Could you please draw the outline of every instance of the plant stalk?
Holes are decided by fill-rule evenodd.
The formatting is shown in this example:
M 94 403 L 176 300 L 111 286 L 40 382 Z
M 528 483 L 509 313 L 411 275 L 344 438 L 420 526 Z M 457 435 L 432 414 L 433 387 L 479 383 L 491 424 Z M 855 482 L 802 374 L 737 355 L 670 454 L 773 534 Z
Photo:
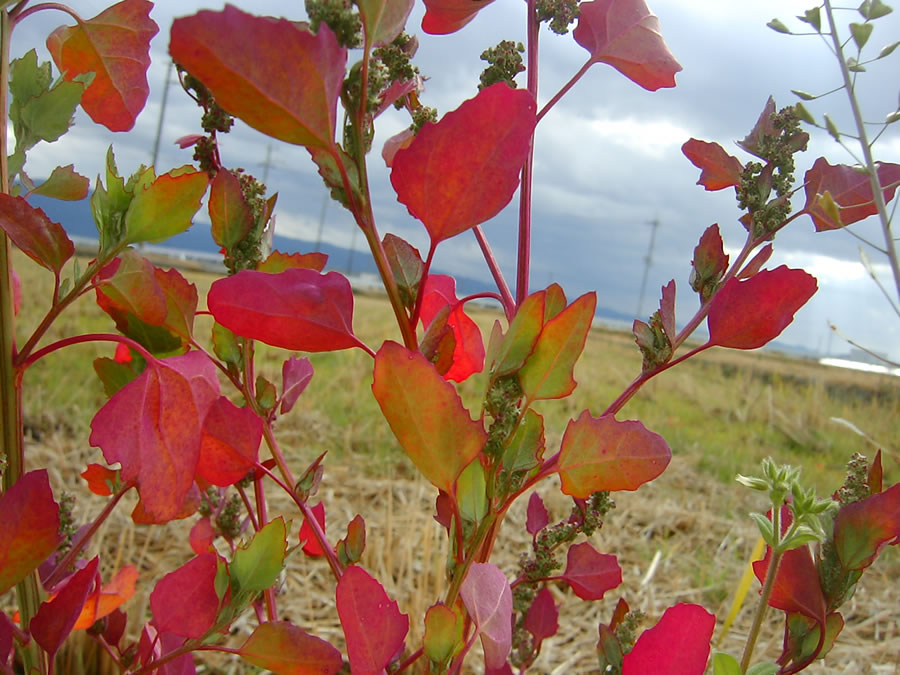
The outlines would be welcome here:
M 842 77 L 857 130 L 858 138 L 865 162 L 865 166 L 873 194 L 873 198 L 881 224 L 886 252 L 894 278 L 898 300 L 900 300 L 900 260 L 892 233 L 883 191 L 877 172 L 861 111 L 855 93 L 851 76 L 836 29 L 831 0 L 823 0 L 829 24 L 835 55 L 839 63 Z

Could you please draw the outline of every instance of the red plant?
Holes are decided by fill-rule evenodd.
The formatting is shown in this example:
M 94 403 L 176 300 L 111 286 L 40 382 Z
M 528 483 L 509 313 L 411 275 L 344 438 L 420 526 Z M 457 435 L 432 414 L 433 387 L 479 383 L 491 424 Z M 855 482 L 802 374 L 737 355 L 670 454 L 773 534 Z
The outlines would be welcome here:
M 30 204 L 13 178 L 34 193 L 67 199 L 85 198 L 89 181 L 63 166 L 36 188 L 23 170 L 28 148 L 66 129 L 78 101 L 93 120 L 115 130 L 130 129 L 146 98 L 150 40 L 157 31 L 146 0 L 123 0 L 88 21 L 63 6 L 22 1 L 0 11 L 10 31 L 34 12 L 54 8 L 70 12 L 77 24 L 51 33 L 47 46 L 64 77 L 53 84 L 33 52 L 16 65 L 11 83 L 16 152 L 1 151 L 0 227 L 2 236 L 56 276 L 50 310 L 25 341 L 14 342 L 19 282 L 4 252 L 1 262 L 0 311 L 5 467 L 0 510 L 0 594 L 18 588 L 18 622 L 0 613 L 0 672 L 19 660 L 27 672 L 52 673 L 54 657 L 72 631 L 86 629 L 128 673 L 194 673 L 193 651 L 218 649 L 279 673 L 337 673 L 348 664 L 355 673 L 403 672 L 420 661 L 430 673 L 458 672 L 477 637 L 481 639 L 487 672 L 525 671 L 560 625 L 549 585 L 561 582 L 583 601 L 598 601 L 621 584 L 623 572 L 615 556 L 577 539 L 602 527 L 612 490 L 635 490 L 663 473 L 672 455 L 665 440 L 638 421 L 616 419 L 619 409 L 650 379 L 708 347 L 755 349 L 777 337 L 816 290 L 816 280 L 801 270 L 763 270 L 775 233 L 800 214 L 809 213 L 821 230 L 867 215 L 872 196 L 842 168 L 816 166 L 807 178 L 807 205 L 790 217 L 786 158 L 806 145 L 789 112 L 775 113 L 772 101 L 742 146 L 766 163 L 744 166 L 717 145 L 691 139 L 683 147 L 708 191 L 733 187 L 747 205 L 745 247 L 729 262 L 716 225 L 706 230 L 693 254 L 691 283 L 702 304 L 680 331 L 676 329 L 675 280 L 663 287 L 659 311 L 633 326 L 644 369 L 597 418 L 586 410 L 568 424 L 559 447 L 547 454 L 547 434 L 534 402 L 568 397 L 578 385 L 573 373 L 595 317 L 596 293 L 569 300 L 559 285 L 528 292 L 532 145 L 540 120 L 592 65 L 604 62 L 649 91 L 674 86 L 679 66 L 643 0 L 599 0 L 581 3 L 573 38 L 588 54 L 584 67 L 539 111 L 535 76 L 524 90 L 503 76 L 436 122 L 422 104 L 421 78 L 407 66 L 416 45 L 403 31 L 412 3 L 406 0 L 363 0 L 336 14 L 310 2 L 311 24 L 253 16 L 231 6 L 175 20 L 168 45 L 184 86 L 204 110 L 204 132 L 178 141 L 194 150 L 200 167 L 119 175 L 111 150 L 90 200 L 100 239 L 95 259 L 69 284 L 60 277 L 75 248 L 63 228 Z M 325 471 L 322 455 L 302 470 L 289 466 L 274 434 L 277 419 L 290 412 L 314 374 L 309 361 L 290 355 L 284 361 L 280 386 L 254 374 L 255 341 L 292 351 L 317 352 L 359 348 L 373 358 L 373 395 L 404 453 L 436 490 L 436 516 L 451 540 L 447 593 L 427 610 L 423 645 L 406 645 L 411 619 L 360 564 L 366 540 L 365 520 L 355 517 L 341 540 L 326 532 L 325 503 L 310 504 Z M 325 255 L 268 252 L 275 201 L 255 179 L 225 167 L 218 143 L 234 116 L 273 138 L 306 147 L 333 197 L 349 210 L 371 249 L 397 322 L 400 340 L 369 347 L 353 332 L 353 296 L 347 278 L 324 270 Z M 21 420 L 22 375 L 35 361 L 87 340 L 116 342 L 115 357 L 94 361 L 108 398 L 92 419 L 90 440 L 111 466 L 89 464 L 83 474 L 91 493 L 109 498 L 106 506 L 73 541 L 61 542 L 61 516 L 46 469 L 26 471 Z M 817 559 L 805 547 L 782 551 L 779 536 L 756 571 L 769 588 L 763 600 L 787 613 L 783 672 L 802 668 L 826 649 L 843 624 L 835 610 L 882 547 L 900 540 L 897 485 L 882 491 L 879 487 L 843 505 Z M 100 525 L 132 487 L 139 493 L 134 522 L 159 524 L 200 513 L 189 538 L 195 556 L 154 583 L 148 622 L 117 609 L 134 593 L 137 571 L 127 566 L 103 586 L 97 560 L 78 560 Z M 599 625 L 601 663 L 623 673 L 703 673 L 715 618 L 697 605 L 676 604 L 633 643 L 621 629 L 635 618 L 621 599 L 610 623 Z M 293 541 L 285 516 L 267 513 L 265 493 L 283 489 L 302 517 L 296 547 L 329 565 L 346 652 L 280 618 L 275 590 Z M 176 271 L 159 269 L 130 246 L 163 240 L 189 228 L 207 190 L 210 222 L 229 274 L 213 283 L 204 301 L 215 323 L 209 353 L 195 333 L 198 290 Z M 425 257 L 398 236 L 379 236 L 366 164 L 375 118 L 392 101 L 414 116 L 391 157 L 391 182 L 399 200 L 424 227 L 431 244 Z M 429 272 L 438 244 L 473 229 L 494 279 L 507 323 L 496 322 L 486 345 L 451 277 Z M 570 516 L 554 526 L 539 496 L 531 491 L 526 526 L 534 553 L 513 580 L 489 561 L 509 507 L 538 482 L 556 473 L 573 504 Z M 505 207 L 518 189 L 521 197 L 517 284 L 514 298 L 479 226 Z M 70 336 L 38 348 L 48 329 L 67 307 L 91 289 L 119 332 Z M 460 30 L 485 5 L 463 0 L 427 1 L 423 29 L 434 34 Z M 224 647 L 218 638 L 252 606 L 257 625 L 240 648 Z M 481 404 L 467 410 L 455 384 L 471 378 L 481 390 Z M 710 340 L 676 358 L 676 352 L 706 318 Z M 824 564 L 834 571 L 831 588 L 815 581 Z M 535 0 L 528 0 L 530 33 L 539 30 Z M 393 68 L 379 47 L 390 48 L 403 67 Z M 537 43 L 529 43 L 529 68 L 537 68 Z M 897 183 L 893 167 L 887 164 L 883 181 Z M 129 617 L 136 644 L 123 639 Z M 822 193 L 839 205 L 840 223 Z M 350 49 L 361 62 L 347 69 Z

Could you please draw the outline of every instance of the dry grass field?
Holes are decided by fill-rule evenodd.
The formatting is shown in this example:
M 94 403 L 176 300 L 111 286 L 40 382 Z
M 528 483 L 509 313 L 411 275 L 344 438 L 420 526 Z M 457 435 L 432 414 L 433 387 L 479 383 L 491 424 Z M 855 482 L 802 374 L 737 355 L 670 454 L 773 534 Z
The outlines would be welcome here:
M 885 454 L 886 481 L 900 481 L 900 382 L 896 378 L 838 370 L 768 354 L 718 351 L 705 354 L 650 383 L 620 414 L 620 419 L 637 418 L 669 440 L 675 458 L 663 476 L 635 492 L 614 495 L 617 506 L 593 541 L 598 549 L 619 556 L 625 583 L 599 602 L 583 603 L 561 587 L 553 590 L 562 607 L 560 633 L 545 642 L 535 673 L 588 673 L 596 669 L 597 622 L 607 621 L 620 595 L 655 622 L 666 607 L 680 601 L 701 603 L 723 620 L 758 535 L 745 513 L 765 507 L 732 480 L 737 472 L 753 473 L 764 456 L 802 466 L 804 479 L 824 496 L 839 486 L 849 453 L 875 454 L 868 442 L 831 418 L 848 419 L 877 441 Z M 295 409 L 279 423 L 278 436 L 296 470 L 327 449 L 325 476 L 318 496 L 328 506 L 328 530 L 336 540 L 354 514 L 363 514 L 369 531 L 364 563 L 412 618 L 408 646 L 422 639 L 422 615 L 443 592 L 446 542 L 433 516 L 434 489 L 417 477 L 381 417 L 370 392 L 371 359 L 360 351 L 313 355 L 316 375 Z M 65 490 L 77 494 L 77 513 L 86 518 L 98 512 L 104 500 L 83 490 L 78 474 L 88 462 L 102 461 L 101 453 L 87 444 L 89 418 L 105 398 L 90 365 L 95 355 L 111 355 L 111 345 L 73 347 L 36 365 L 25 377 L 29 467 L 47 466 L 57 497 Z M 894 547 L 884 552 L 843 611 L 847 625 L 829 659 L 807 671 L 817 673 L 900 673 L 900 556 Z M 125 563 L 139 566 L 141 588 L 127 606 L 134 627 L 148 611 L 148 593 L 156 579 L 191 557 L 187 539 L 192 519 L 159 527 L 134 526 L 127 497 L 100 531 L 91 553 L 102 551 L 104 579 Z M 548 450 L 557 445 L 568 420 L 586 407 L 598 415 L 640 370 L 640 356 L 629 335 L 595 329 L 575 374 L 580 386 L 569 400 L 544 404 Z M 283 615 L 311 632 L 340 646 L 341 632 L 333 607 L 334 585 L 325 562 L 293 555 L 278 596 Z M 524 528 L 524 500 L 508 515 L 493 560 L 510 575 L 531 541 Z M 50 287 L 49 275 L 17 256 L 25 297 L 20 336 L 43 314 Z M 389 306 L 379 297 L 357 296 L 355 332 L 371 346 L 391 335 Z M 75 331 L 109 331 L 112 327 L 87 296 L 53 328 L 55 337 Z M 114 673 L 96 660 L 92 646 L 85 639 L 66 651 L 60 673 Z M 773 659 L 780 650 L 779 612 L 772 611 L 756 655 Z M 721 646 L 739 656 L 753 610 L 747 605 Z M 569 505 L 555 483 L 538 487 L 554 518 L 566 517 Z M 277 383 L 284 354 L 262 346 L 259 370 Z M 212 658 L 201 666 L 201 673 L 254 673 L 238 662 Z M 294 538 L 301 520 L 284 498 L 272 492 L 269 511 L 292 517 Z M 227 644 L 241 644 L 251 624 L 237 621 Z M 213 276 L 189 274 L 203 295 Z M 486 329 L 497 315 L 486 310 L 475 313 Z M 211 320 L 201 315 L 194 324 L 201 335 Z M 480 672 L 479 658 L 472 658 L 472 672 Z

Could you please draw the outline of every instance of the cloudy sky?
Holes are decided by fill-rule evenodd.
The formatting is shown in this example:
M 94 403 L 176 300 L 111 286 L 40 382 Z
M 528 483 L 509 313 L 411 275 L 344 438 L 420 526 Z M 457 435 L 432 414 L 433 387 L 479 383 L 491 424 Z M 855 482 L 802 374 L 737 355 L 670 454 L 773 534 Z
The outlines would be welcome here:
M 816 0 L 763 0 L 711 3 L 704 0 L 648 0 L 672 52 L 682 65 L 675 88 L 648 93 L 606 65 L 597 64 L 541 122 L 537 130 L 532 289 L 559 281 L 570 297 L 595 288 L 599 305 L 635 314 L 653 220 L 659 222 L 647 289 L 640 308 L 644 319 L 656 306 L 659 287 L 674 277 L 678 286 L 678 322 L 686 322 L 698 306 L 687 282 L 693 248 L 706 226 L 719 222 L 727 249 L 737 252 L 745 240 L 732 190 L 710 193 L 695 185 L 699 173 L 679 151 L 690 137 L 718 142 L 743 161 L 748 158 L 733 144 L 750 130 L 771 93 L 780 107 L 797 101 L 790 89 L 824 93 L 840 84 L 835 61 L 820 38 L 779 35 L 764 25 L 775 16 L 801 32 L 805 26 L 793 18 Z M 781 340 L 836 355 L 848 347 L 829 331 L 828 321 L 866 346 L 900 360 L 900 320 L 859 263 L 858 241 L 845 232 L 816 233 L 806 216 L 779 234 L 769 266 L 803 267 L 818 278 L 820 289 Z M 30 173 L 37 177 L 74 157 L 77 171 L 93 177 L 101 170 L 105 148 L 112 142 L 123 174 L 149 161 L 160 112 L 167 67 L 168 30 L 173 14 L 186 15 L 202 7 L 219 8 L 222 2 L 159 2 L 152 14 L 162 30 L 152 43 L 151 97 L 132 134 L 105 133 L 79 112 L 75 128 L 58 143 L 35 149 L 29 156 Z M 453 36 L 422 36 L 419 26 L 424 9 L 417 3 L 408 27 L 421 38 L 416 63 L 428 80 L 424 101 L 445 113 L 476 93 L 481 51 L 503 39 L 524 40 L 524 3 L 520 0 L 497 0 Z M 276 223 L 278 234 L 315 241 L 324 203 L 321 183 L 305 150 L 270 141 L 238 122 L 239 129 L 224 140 L 225 164 L 244 167 L 260 176 L 270 147 L 269 188 L 280 193 Z M 379 119 L 371 162 L 374 199 L 379 231 L 392 231 L 427 251 L 425 231 L 396 200 L 378 152 L 383 141 L 409 124 L 393 110 Z M 568 35 L 561 37 L 542 30 L 539 105 L 549 99 L 584 63 L 588 53 Z M 197 110 L 177 86 L 170 86 L 158 163 L 159 172 L 190 161 L 190 151 L 179 151 L 172 142 L 180 136 L 199 131 Z M 897 53 L 869 66 L 857 88 L 868 120 L 879 121 L 898 107 Z M 490 278 L 471 233 L 465 233 L 439 247 L 436 265 L 473 278 Z M 514 281 L 516 201 L 483 227 L 511 285 Z M 68 18 L 59 12 L 40 12 L 15 29 L 13 56 L 22 54 Z M 799 176 L 822 154 L 833 163 L 853 161 L 824 131 L 812 129 L 810 148 L 798 161 Z M 354 239 L 350 216 L 332 202 L 325 209 L 324 240 L 347 247 Z M 827 111 L 843 130 L 853 130 L 846 99 L 841 92 L 807 105 L 819 119 Z M 900 37 L 900 18 L 896 14 L 877 21 L 869 48 L 872 54 Z M 884 161 L 900 162 L 900 124 L 884 134 L 875 147 L 875 157 Z M 303 18 L 298 2 L 256 1 L 242 4 L 255 12 Z M 872 219 L 855 227 L 860 235 L 877 242 L 882 235 Z M 83 16 L 94 16 L 105 4 L 96 0 L 72 3 Z M 870 255 L 885 284 L 894 285 L 885 259 L 875 252 Z M 841 26 L 861 18 L 854 11 L 838 16 Z

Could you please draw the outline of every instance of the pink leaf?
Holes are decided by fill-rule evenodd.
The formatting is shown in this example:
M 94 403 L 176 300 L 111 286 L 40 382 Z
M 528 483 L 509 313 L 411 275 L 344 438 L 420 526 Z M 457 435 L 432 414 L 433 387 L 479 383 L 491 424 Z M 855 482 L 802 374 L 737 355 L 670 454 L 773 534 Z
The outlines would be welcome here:
M 332 148 L 337 115 L 337 103 L 344 77 L 347 53 L 327 26 L 321 26 L 315 35 L 302 25 L 288 20 L 253 16 L 227 5 L 222 12 L 202 11 L 192 16 L 176 19 L 171 28 L 170 52 L 174 60 L 203 82 L 222 107 L 262 133 L 287 142 L 311 147 Z M 290 64 L 290 68 L 273 67 L 273 64 Z
M 773 270 L 765 270 L 748 279 L 742 281 L 732 278 L 713 296 L 708 316 L 710 339 L 708 344 L 738 349 L 753 349 L 761 347 L 777 337 L 792 321 L 797 310 L 805 304 L 817 290 L 816 279 L 804 271 L 781 266 Z
M 744 267 L 736 276 L 739 279 L 746 279 L 756 275 L 771 256 L 773 251 L 773 244 L 768 244 L 761 249 L 757 253 Z
M 426 12 L 422 21 L 422 28 L 425 33 L 436 35 L 450 34 L 459 30 L 471 21 L 480 10 L 494 0 L 425 0 Z
M 194 481 L 194 475 L 199 457 L 203 422 L 210 407 L 219 396 L 219 385 L 213 363 L 202 352 L 191 352 L 183 356 L 149 362 L 143 373 L 113 396 L 97 413 L 92 421 L 90 443 L 101 448 L 108 463 L 122 462 L 122 481 L 128 482 L 136 480 L 143 510 L 158 523 L 177 516 Z
M 420 317 L 424 326 L 428 326 L 443 307 L 450 307 L 450 313 L 447 319 L 447 324 L 452 330 L 455 340 L 451 368 L 442 374 L 445 379 L 461 382 L 473 374 L 481 371 L 484 366 L 485 352 L 481 332 L 477 325 L 464 311 L 464 307 L 456 297 L 456 280 L 449 276 L 429 274 L 424 285 Z
M 570 585 L 577 596 L 584 600 L 600 600 L 607 591 L 619 586 L 622 581 L 622 572 L 615 555 L 598 553 L 587 541 L 570 547 L 567 556 L 567 563 L 565 573 L 560 577 Z
M 543 501 L 538 493 L 535 491 L 530 496 L 527 508 L 526 530 L 534 536 L 549 524 L 549 515 Z
M 669 50 L 663 39 L 658 18 L 650 12 L 644 0 L 598 0 L 581 3 L 578 24 L 572 33 L 576 42 L 590 52 L 590 61 L 607 63 L 639 85 L 651 91 L 664 87 L 675 87 L 675 73 L 683 70 Z
M 305 518 L 299 533 L 299 541 L 304 553 L 311 557 L 318 557 L 324 555 L 322 547 L 315 535 L 312 527 Z M 320 503 L 310 508 L 313 514 L 323 533 L 326 528 L 326 516 L 324 503 Z
M 379 582 L 358 566 L 350 566 L 345 571 L 337 585 L 336 594 L 337 610 L 346 640 L 350 666 L 353 672 L 366 673 L 380 673 L 402 645 L 409 628 L 409 616 L 400 613 L 397 603 L 390 599 Z
M 282 388 L 280 413 L 285 414 L 290 411 L 310 381 L 314 373 L 313 367 L 309 359 L 290 356 L 282 365 Z
M 486 668 L 495 669 L 501 668 L 506 661 L 511 648 L 512 632 L 512 595 L 509 581 L 500 569 L 492 563 L 471 563 L 469 571 L 460 589 L 460 595 L 480 635 L 484 652 Z
M 558 619 L 559 613 L 554 602 L 552 593 L 548 587 L 544 586 L 537 594 L 525 618 L 524 626 L 534 637 L 537 643 L 556 634 L 559 628 Z
M 54 500 L 46 468 L 27 472 L 0 497 L 0 552 L 0 595 L 4 594 L 39 566 L 59 545 L 59 508 Z
M 167 632 L 189 638 L 200 638 L 206 634 L 212 626 L 218 613 L 219 599 L 215 587 L 218 559 L 216 553 L 205 553 L 195 557 L 174 571 L 164 576 L 156 585 L 150 595 L 150 605 L 154 618 L 154 622 L 160 632 Z
M 675 307 L 676 293 L 676 285 L 673 279 L 669 283 L 662 287 L 659 314 L 666 336 L 673 341 L 676 336 Z
M 715 191 L 740 184 L 743 167 L 737 158 L 730 155 L 717 143 L 698 140 L 693 138 L 685 142 L 681 148 L 684 155 L 697 167 L 701 169 L 701 174 L 697 184 L 704 186 L 707 191 Z
M 604 415 L 595 419 L 586 409 L 577 420 L 570 421 L 563 438 L 558 465 L 564 494 L 585 499 L 595 492 L 603 490 L 635 490 L 643 484 L 656 478 L 665 470 L 671 458 L 671 450 L 663 438 L 647 429 L 638 420 L 619 421 L 612 415 Z
M 509 202 L 518 186 L 521 169 L 530 147 L 536 120 L 536 102 L 526 90 L 513 90 L 503 82 L 481 90 L 475 98 L 467 100 L 456 110 L 446 114 L 438 123 L 425 125 L 408 148 L 398 151 L 394 157 L 391 180 L 400 202 L 406 205 L 410 213 L 424 224 L 430 235 L 433 246 L 497 215 Z
M 226 487 L 242 479 L 256 463 L 263 432 L 263 421 L 248 407 L 239 408 L 224 396 L 218 398 L 211 406 L 203 422 L 200 453 L 195 473 L 215 486 Z
M 32 635 L 37 643 L 52 657 L 59 649 L 74 627 L 93 585 L 99 583 L 98 566 L 100 558 L 94 557 L 86 566 L 72 574 L 62 589 L 52 598 L 41 604 L 36 615 L 32 619 L 29 626 Z
M 287 269 L 278 274 L 244 270 L 233 276 L 215 281 L 212 285 L 207 297 L 208 306 L 216 321 L 240 336 L 257 340 L 285 349 L 311 352 L 332 351 L 361 346 L 352 330 L 353 297 L 350 285 L 346 278 L 334 271 L 324 275 L 312 269 Z
M 820 157 L 805 175 L 806 208 L 814 222 L 816 231 L 833 230 L 859 221 L 877 212 L 869 177 L 866 173 L 845 165 L 830 165 L 825 159 Z M 879 163 L 877 170 L 878 178 L 883 190 L 885 203 L 892 201 L 900 179 L 900 164 Z M 825 192 L 829 193 L 833 201 L 839 208 L 840 222 L 836 222 L 818 200 Z
M 860 501 L 846 505 L 839 511 L 834 522 L 834 544 L 842 564 L 846 569 L 861 570 L 870 565 L 884 546 L 897 544 L 900 540 L 900 484 L 896 484 L 886 490 L 872 495 Z
M 710 643 L 715 625 L 715 616 L 698 605 L 680 603 L 667 609 L 657 624 L 643 633 L 638 639 L 631 652 L 625 655 L 622 671 L 623 675 L 645 675 L 649 673 L 656 675 L 702 675 L 705 671 L 710 649 Z

